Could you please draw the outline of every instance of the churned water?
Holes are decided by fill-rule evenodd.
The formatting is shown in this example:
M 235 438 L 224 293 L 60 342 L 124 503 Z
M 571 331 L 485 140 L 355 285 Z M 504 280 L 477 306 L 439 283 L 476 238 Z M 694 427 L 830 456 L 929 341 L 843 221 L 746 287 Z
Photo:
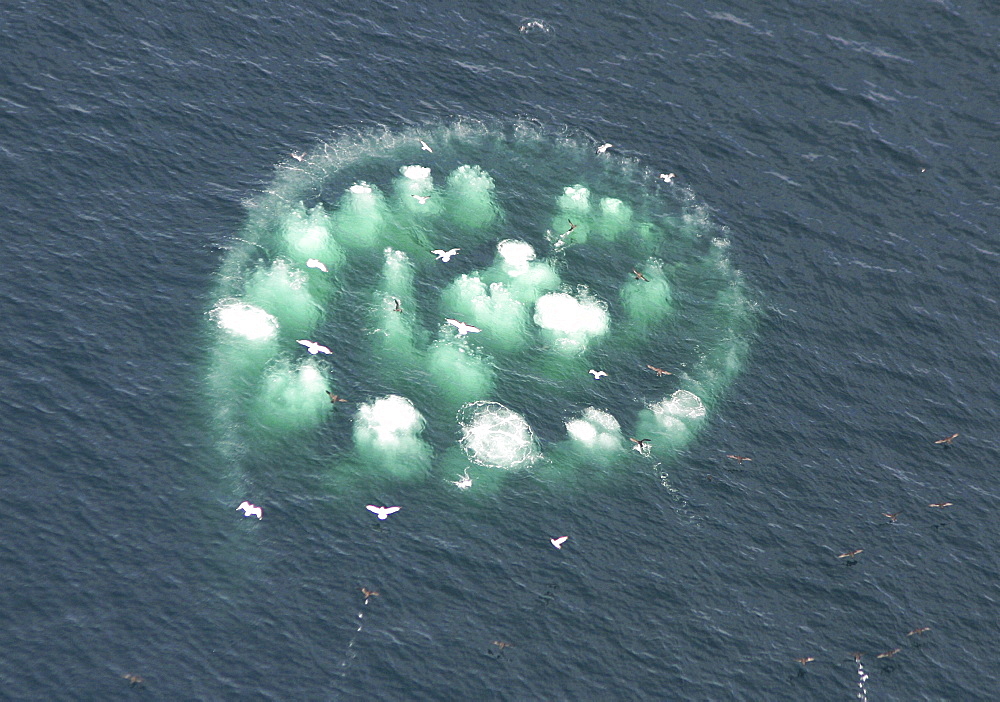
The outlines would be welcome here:
M 438 6 L 384 3 L 10 4 L 0 11 L 6 62 L 0 95 L 3 355 L 3 692 L 12 699 L 502 699 L 995 700 L 997 379 L 997 11 L 991 4 L 909 1 L 898 4 L 812 2 Z M 236 510 L 244 499 L 263 508 L 260 521 Z M 365 505 L 401 507 L 380 521 Z

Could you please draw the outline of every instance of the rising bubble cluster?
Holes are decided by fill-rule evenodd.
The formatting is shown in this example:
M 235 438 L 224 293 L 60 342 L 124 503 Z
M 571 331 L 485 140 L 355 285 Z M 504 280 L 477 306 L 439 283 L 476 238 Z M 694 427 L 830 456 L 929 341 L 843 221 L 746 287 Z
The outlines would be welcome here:
M 640 163 L 596 152 L 591 144 L 521 124 L 494 127 L 459 125 L 396 134 L 382 133 L 331 141 L 280 167 L 272 185 L 249 204 L 247 221 L 222 265 L 217 300 L 208 314 L 214 347 L 207 379 L 222 446 L 251 445 L 261 451 L 277 451 L 290 436 L 319 441 L 314 429 L 328 426 L 333 435 L 329 470 L 411 478 L 445 470 L 533 470 L 540 466 L 592 472 L 638 458 L 627 439 L 642 434 L 654 459 L 668 458 L 692 439 L 744 361 L 753 312 L 739 276 L 728 261 L 728 239 L 680 185 L 663 183 Z M 331 347 L 330 355 L 309 356 L 303 338 Z M 460 249 L 446 262 L 431 251 Z M 646 365 L 669 368 L 672 375 L 656 376 Z M 597 367 L 609 374 L 598 381 L 587 371 Z M 479 329 L 464 333 L 448 318 Z M 331 402 L 330 393 L 351 399 L 351 403 Z

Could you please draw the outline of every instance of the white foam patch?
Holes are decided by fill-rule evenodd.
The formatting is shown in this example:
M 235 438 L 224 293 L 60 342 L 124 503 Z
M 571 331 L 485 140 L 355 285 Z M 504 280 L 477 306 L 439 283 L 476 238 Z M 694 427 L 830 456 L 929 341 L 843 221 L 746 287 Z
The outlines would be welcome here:
M 689 390 L 678 389 L 670 396 L 658 403 L 648 406 L 656 417 L 665 427 L 673 423 L 670 419 L 685 420 L 697 420 L 703 418 L 706 413 L 706 409 L 700 398 Z
M 498 255 L 494 264 L 484 275 L 491 282 L 503 282 L 516 300 L 526 305 L 533 305 L 542 294 L 559 289 L 560 285 L 559 277 L 550 264 L 536 260 L 536 253 L 532 246 L 524 241 L 509 239 L 500 242 L 497 246 Z
M 632 215 L 630 210 L 621 199 L 604 197 L 600 202 L 601 211 L 603 215 L 620 217 Z
M 365 183 L 361 182 L 350 186 L 349 190 L 352 194 L 359 195 L 364 195 L 373 193 L 372 187 Z
M 369 404 L 363 404 L 359 407 L 356 417 L 355 431 L 381 444 L 392 445 L 413 438 L 424 429 L 424 419 L 409 399 L 398 395 L 390 395 L 376 400 Z
M 408 166 L 400 167 L 400 173 L 406 178 L 413 180 L 425 180 L 430 179 L 431 174 L 431 170 L 430 168 L 417 165 L 412 165 Z
M 210 313 L 211 318 L 222 328 L 234 335 L 253 341 L 259 341 L 273 339 L 277 334 L 279 326 L 277 318 L 258 307 L 240 302 L 235 301 L 221 304 L 212 309 Z
M 533 434 L 528 424 L 521 415 L 496 402 L 475 402 L 463 406 L 458 415 L 463 434 L 461 444 L 469 459 L 480 465 L 506 469 L 511 469 L 530 464 L 540 457 Z
M 612 450 L 620 448 L 622 444 L 621 430 L 618 421 L 610 414 L 592 407 L 588 407 L 583 412 L 581 417 L 566 422 L 567 431 L 571 439 L 580 443 L 591 449 Z
M 528 271 L 530 262 L 535 260 L 536 254 L 532 246 L 526 242 L 508 239 L 500 242 L 497 247 L 498 252 L 504 263 L 504 272 L 511 277 L 516 277 Z
M 578 185 L 564 188 L 564 194 L 558 198 L 557 202 L 559 207 L 565 211 L 578 212 L 587 212 L 590 208 L 590 191 L 585 187 L 581 185 Z
M 537 325 L 547 332 L 549 342 L 563 350 L 574 351 L 582 351 L 591 338 L 605 334 L 608 329 L 609 318 L 606 306 L 603 302 L 593 298 L 584 291 L 579 298 L 564 292 L 546 294 L 536 301 L 534 320 Z

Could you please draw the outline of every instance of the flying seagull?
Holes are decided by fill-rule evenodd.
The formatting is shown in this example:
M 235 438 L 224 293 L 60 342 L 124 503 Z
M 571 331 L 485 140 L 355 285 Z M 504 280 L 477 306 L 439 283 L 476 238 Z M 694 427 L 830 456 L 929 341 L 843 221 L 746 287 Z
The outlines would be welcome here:
M 953 503 L 949 502 L 942 502 L 940 503 L 931 503 L 928 505 L 929 507 L 942 508 L 946 507 L 953 506 Z
M 929 627 L 920 627 L 915 629 L 914 629 L 907 633 L 907 636 L 920 635 L 927 631 L 929 631 L 932 629 Z
M 424 141 L 420 139 L 421 149 L 428 152 L 433 153 L 433 151 L 429 145 Z
M 326 354 L 330 354 L 332 353 L 330 349 L 316 342 L 305 339 L 300 339 L 296 342 L 304 346 L 305 346 L 310 354 L 315 355 L 319 353 Z
M 857 555 L 863 552 L 863 549 L 858 549 L 840 554 L 836 557 L 841 558 L 849 558 L 847 557 L 853 558 Z
M 896 648 L 889 651 L 883 653 L 877 654 L 876 658 L 889 658 L 901 651 L 901 648 Z
M 291 152 L 291 156 L 298 161 L 301 162 L 304 160 L 305 156 L 305 152 L 299 153 L 295 152 Z
M 481 332 L 481 329 L 450 318 L 446 318 L 446 322 L 454 326 L 458 329 L 458 334 L 460 337 L 470 333 L 476 333 Z
M 243 501 L 237 508 L 239 510 L 244 510 L 244 517 L 255 516 L 260 520 L 262 518 L 262 508 L 252 504 L 247 501 Z
M 953 440 L 959 436 L 957 432 L 948 437 L 934 441 L 935 444 L 943 444 L 948 446 L 952 445 Z
M 657 367 L 647 364 L 646 367 L 656 373 L 657 377 L 660 377 L 664 375 L 673 375 L 673 373 Z
M 648 282 L 649 282 L 647 278 L 640 272 L 634 268 L 633 267 L 632 272 L 634 275 L 636 280 L 642 280 Z
M 314 268 L 318 269 L 325 273 L 329 272 L 327 267 L 324 263 L 319 260 L 314 258 L 309 258 L 306 263 L 307 267 Z
M 451 258 L 456 255 L 462 249 L 458 248 L 453 248 L 447 251 L 441 249 L 433 250 L 432 249 L 431 253 L 436 255 L 437 260 L 440 260 L 444 262 L 449 262 Z
M 364 596 L 365 600 L 364 604 L 367 604 L 370 598 L 379 596 L 381 594 L 377 591 L 371 591 L 366 588 L 362 587 L 361 590 Z
M 888 518 L 891 522 L 895 523 L 897 520 L 898 516 L 901 512 L 897 512 L 895 513 L 882 513 L 882 515 Z
M 606 371 L 590 369 L 588 372 L 593 375 L 595 379 L 600 379 L 600 378 L 608 375 Z
M 669 183 L 675 178 L 675 173 L 664 174 L 660 173 L 658 177 L 664 181 L 664 182 Z
M 752 461 L 752 458 L 743 456 L 735 455 L 727 455 L 726 457 L 737 461 L 741 466 L 744 461 Z
M 811 657 L 805 657 L 801 658 L 793 659 L 797 662 L 801 663 L 802 665 L 806 665 L 806 664 L 815 660 L 815 658 Z
M 430 196 L 423 196 L 415 194 L 410 195 L 419 202 L 418 203 L 422 205 L 426 203 Z
M 326 391 L 326 393 L 330 399 L 332 404 L 348 402 L 347 400 L 337 395 L 330 391 Z
M 569 235 L 570 234 L 576 229 L 578 225 L 574 224 L 571 220 L 567 220 L 570 226 L 570 227 L 563 235 L 564 237 Z
M 603 154 L 607 152 L 613 145 L 610 143 L 605 143 L 597 147 L 596 152 L 599 154 Z
M 493 645 L 497 646 L 500 651 L 508 647 L 512 647 L 514 645 L 500 640 L 496 641 L 492 641 Z
M 570 537 L 566 536 L 563 536 L 555 538 L 550 538 L 550 541 L 555 548 L 561 550 L 563 543 Z
M 377 515 L 379 520 L 385 520 L 387 516 L 396 512 L 402 509 L 398 506 L 388 507 L 384 507 L 373 505 L 366 505 L 366 508 Z

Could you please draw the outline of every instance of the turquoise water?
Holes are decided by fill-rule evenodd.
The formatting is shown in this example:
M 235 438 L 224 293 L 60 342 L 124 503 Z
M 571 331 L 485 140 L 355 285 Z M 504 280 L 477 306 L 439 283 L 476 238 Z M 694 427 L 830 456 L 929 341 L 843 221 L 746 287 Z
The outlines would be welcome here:
M 0 102 L 0 266 L 3 519 L 0 680 L 9 699 L 566 700 L 993 700 L 1000 685 L 995 659 L 998 421 L 996 76 L 996 3 L 962 2 L 740 3 L 557 4 L 338 2 L 69 3 L 46 0 L 0 6 L 5 61 Z M 682 402 L 652 411 L 681 389 L 698 397 L 706 412 L 699 421 Z M 325 343 L 333 353 L 310 356 L 300 338 Z M 383 523 L 365 505 L 402 506 Z M 448 317 L 482 328 L 459 339 Z M 632 450 L 629 438 L 654 438 L 648 456 Z M 241 501 L 262 506 L 263 519 L 243 518 Z M 447 264 L 427 251 L 462 248 Z M 323 388 L 352 400 L 331 406 Z
M 520 124 L 497 127 L 460 124 L 322 143 L 277 168 L 275 181 L 250 204 L 248 219 L 222 269 L 219 297 L 209 315 L 214 324 L 209 401 L 225 446 L 239 441 L 265 451 L 292 431 L 308 443 L 333 412 L 350 414 L 353 429 L 326 470 L 351 476 L 382 473 L 403 479 L 471 475 L 474 490 L 497 481 L 496 471 L 527 471 L 561 479 L 613 470 L 636 450 L 651 461 L 666 460 L 689 443 L 743 364 L 752 332 L 755 306 L 727 255 L 728 235 L 698 206 L 695 195 L 633 160 L 596 151 L 593 144 Z M 332 350 L 311 355 L 304 344 L 312 339 Z M 330 402 L 328 392 L 347 397 L 351 404 Z M 447 261 L 432 252 L 458 249 Z M 476 329 L 463 334 L 459 322 Z

